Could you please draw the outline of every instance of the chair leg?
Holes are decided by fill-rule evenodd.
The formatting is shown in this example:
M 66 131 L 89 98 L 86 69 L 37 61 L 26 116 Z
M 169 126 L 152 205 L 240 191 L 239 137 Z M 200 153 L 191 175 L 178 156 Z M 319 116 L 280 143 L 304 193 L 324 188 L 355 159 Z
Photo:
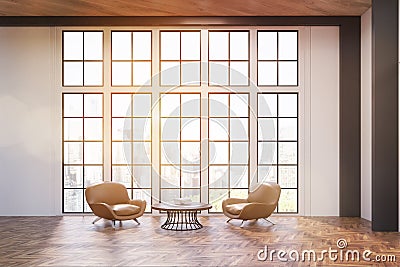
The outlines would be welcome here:
M 115 230 L 116 229 L 115 220 L 112 220 L 112 228 Z
M 134 219 L 133 219 L 139 226 L 140 224 L 140 223 L 136 218 Z
M 94 224 L 101 219 L 100 217 L 96 217 L 94 221 L 91 223 Z
M 228 223 L 233 219 L 231 218 L 227 220 L 226 223 Z
M 243 220 L 240 226 L 240 228 L 243 228 L 245 220 Z
M 275 225 L 275 223 L 270 220 L 266 218 L 262 218 L 273 225 Z

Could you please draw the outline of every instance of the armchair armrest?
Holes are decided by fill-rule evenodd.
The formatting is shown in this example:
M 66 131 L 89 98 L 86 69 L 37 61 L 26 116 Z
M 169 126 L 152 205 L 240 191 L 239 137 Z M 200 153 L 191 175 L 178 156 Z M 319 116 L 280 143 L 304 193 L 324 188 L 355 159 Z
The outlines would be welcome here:
M 243 208 L 243 209 L 239 215 L 239 218 L 244 220 L 248 220 L 262 218 L 266 218 L 270 216 L 275 209 L 277 205 L 271 205 L 263 203 L 251 203 Z
M 144 200 L 129 200 L 129 204 L 135 205 L 139 207 L 140 207 L 141 211 L 140 213 L 143 214 L 146 207 L 146 201 Z
M 94 203 L 89 205 L 95 215 L 99 217 L 111 220 L 114 219 L 115 215 L 111 208 L 108 204 L 104 203 Z
M 225 210 L 225 207 L 228 205 L 242 203 L 246 203 L 248 202 L 247 199 L 233 198 L 230 198 L 223 200 L 222 205 L 223 210 Z

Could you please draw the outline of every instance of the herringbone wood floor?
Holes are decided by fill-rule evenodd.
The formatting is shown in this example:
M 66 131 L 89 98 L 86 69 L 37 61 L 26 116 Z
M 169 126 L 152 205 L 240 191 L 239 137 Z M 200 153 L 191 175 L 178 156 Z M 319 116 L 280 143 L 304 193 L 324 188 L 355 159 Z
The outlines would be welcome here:
M 140 218 L 141 226 L 132 221 L 123 222 L 117 230 L 113 230 L 110 222 L 101 220 L 92 226 L 93 216 L 35 217 L 0 217 L 0 266 L 140 266 L 223 266 L 230 265 L 251 266 L 255 265 L 288 266 L 340 265 L 344 266 L 357 265 L 371 265 L 371 262 L 333 262 L 326 258 L 323 262 L 279 262 L 275 256 L 274 261 L 257 261 L 257 252 L 267 244 L 269 250 L 297 250 L 312 249 L 319 252 L 330 247 L 337 250 L 336 241 L 340 238 L 345 238 L 348 243 L 347 249 L 372 250 L 373 254 L 396 255 L 397 261 L 394 265 L 400 265 L 400 233 L 387 233 L 371 232 L 369 222 L 359 218 L 319 217 L 293 217 L 275 216 L 271 219 L 277 224 L 273 226 L 264 221 L 247 222 L 243 228 L 239 228 L 240 221 L 225 222 L 226 218 L 221 215 L 217 215 L 200 217 L 200 221 L 204 224 L 204 228 L 196 231 L 178 232 L 160 229 L 160 225 L 166 217 L 146 215 Z

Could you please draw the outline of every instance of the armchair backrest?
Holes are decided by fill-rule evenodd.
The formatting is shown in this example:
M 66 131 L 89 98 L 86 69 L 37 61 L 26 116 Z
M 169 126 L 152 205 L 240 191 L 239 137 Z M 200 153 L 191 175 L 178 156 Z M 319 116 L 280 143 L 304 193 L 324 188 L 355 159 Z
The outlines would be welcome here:
M 103 183 L 97 184 L 87 187 L 85 194 L 88 204 L 105 203 L 111 205 L 119 204 L 128 203 L 130 199 L 126 187 L 122 184 L 114 182 L 105 182 Z
M 247 200 L 249 202 L 266 203 L 270 204 L 279 202 L 278 201 L 280 196 L 281 189 L 279 185 L 275 183 L 269 182 L 267 183 L 259 184 L 255 190 L 249 193 Z

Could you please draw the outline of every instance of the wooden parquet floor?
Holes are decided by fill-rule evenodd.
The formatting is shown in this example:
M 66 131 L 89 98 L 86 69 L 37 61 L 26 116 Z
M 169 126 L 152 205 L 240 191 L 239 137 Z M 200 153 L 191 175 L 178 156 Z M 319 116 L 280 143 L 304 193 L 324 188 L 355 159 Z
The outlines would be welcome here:
M 93 216 L 33 217 L 0 217 L 0 266 L 225 266 L 229 265 L 242 266 L 325 266 L 330 265 L 353 266 L 365 265 L 394 266 L 400 265 L 400 233 L 392 233 L 372 232 L 370 223 L 360 218 L 272 216 L 272 220 L 277 224 L 272 225 L 265 221 L 247 222 L 243 228 L 239 227 L 240 221 L 236 220 L 226 223 L 226 218 L 221 215 L 199 217 L 205 228 L 195 231 L 178 232 L 160 229 L 160 225 L 165 220 L 165 216 L 146 215 L 140 218 L 141 226 L 132 221 L 123 222 L 117 230 L 113 230 L 110 222 L 102 220 L 92 225 Z M 276 254 L 273 260 L 259 261 L 256 253 L 267 245 L 269 250 L 283 250 L 289 252 L 293 250 L 315 250 L 319 258 L 321 250 L 338 249 L 336 242 L 341 238 L 346 239 L 348 246 L 342 251 L 359 249 L 361 254 L 366 248 L 373 252 L 370 257 L 395 254 L 397 263 L 384 263 L 360 261 L 331 261 L 327 254 L 323 261 L 285 262 L 278 261 Z

